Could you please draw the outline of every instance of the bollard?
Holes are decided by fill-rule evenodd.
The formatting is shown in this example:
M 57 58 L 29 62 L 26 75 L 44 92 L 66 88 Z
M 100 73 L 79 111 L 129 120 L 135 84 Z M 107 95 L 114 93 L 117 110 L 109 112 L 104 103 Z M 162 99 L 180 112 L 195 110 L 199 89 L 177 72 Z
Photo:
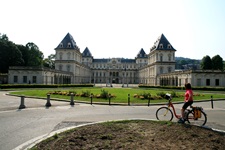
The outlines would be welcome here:
M 52 106 L 51 105 L 50 100 L 50 94 L 47 94 L 47 101 L 45 106 L 48 107 Z
M 213 110 L 213 96 L 211 96 L 211 107 Z
M 70 105 L 75 105 L 74 100 L 74 95 L 75 94 L 71 93 L 71 98 Z
M 109 105 L 111 105 L 111 94 L 108 95 L 109 99 Z
M 21 96 L 21 103 L 19 107 L 19 109 L 23 109 L 27 107 L 25 106 L 24 103 L 25 96 Z
M 128 104 L 130 107 L 130 94 L 128 94 Z
M 150 105 L 150 95 L 148 98 L 148 108 Z
M 92 104 L 92 100 L 93 102 L 92 97 L 93 99 L 93 94 L 92 92 L 90 98 L 91 96 L 91 106 Z

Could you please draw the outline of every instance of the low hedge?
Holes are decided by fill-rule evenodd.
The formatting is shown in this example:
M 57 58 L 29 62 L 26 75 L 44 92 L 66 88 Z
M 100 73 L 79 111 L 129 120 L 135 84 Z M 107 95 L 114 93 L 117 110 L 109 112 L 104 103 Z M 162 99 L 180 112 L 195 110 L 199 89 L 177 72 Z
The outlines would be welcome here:
M 153 86 L 143 85 L 139 85 L 139 88 L 157 88 L 168 89 L 172 89 L 183 90 L 186 88 L 184 86 L 180 87 L 176 86 Z M 208 91 L 225 91 L 225 87 L 192 87 L 193 90 L 197 90 Z
M 0 89 L 10 89 L 15 88 L 13 89 L 20 88 L 52 88 L 67 87 L 92 87 L 95 85 L 91 84 L 55 84 L 51 85 L 39 84 L 2 84 L 1 86 L 0 84 Z

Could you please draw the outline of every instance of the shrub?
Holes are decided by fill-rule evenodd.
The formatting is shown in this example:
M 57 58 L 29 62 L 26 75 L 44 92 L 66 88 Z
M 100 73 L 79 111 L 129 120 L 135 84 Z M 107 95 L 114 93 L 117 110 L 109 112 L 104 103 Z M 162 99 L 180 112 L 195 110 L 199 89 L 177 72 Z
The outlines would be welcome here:
M 101 95 L 100 93 L 101 98 L 103 98 L 107 99 L 108 97 L 108 93 L 109 95 L 108 91 L 107 91 L 103 89 L 102 91 L 101 89 Z
M 149 93 L 144 92 L 142 95 L 144 98 L 145 99 L 147 99 L 151 97 L 151 94 Z
M 164 92 L 160 92 L 156 93 L 157 96 L 161 96 L 159 97 L 165 98 L 166 93 Z
M 171 94 L 172 97 L 178 97 L 175 91 L 172 91 Z
M 79 96 L 84 97 L 89 97 L 90 95 L 90 91 L 86 90 L 87 91 L 82 91 L 82 94 Z

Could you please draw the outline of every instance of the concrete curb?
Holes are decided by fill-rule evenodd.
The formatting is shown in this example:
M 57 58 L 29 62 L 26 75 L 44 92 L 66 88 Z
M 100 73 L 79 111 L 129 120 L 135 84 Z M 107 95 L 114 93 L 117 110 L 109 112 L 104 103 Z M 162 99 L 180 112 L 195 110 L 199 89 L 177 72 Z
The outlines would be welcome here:
M 101 123 L 113 121 L 123 121 L 124 119 L 118 119 L 120 120 L 116 120 L 100 121 L 91 123 L 87 123 L 75 126 L 68 127 L 55 131 L 51 132 L 51 133 L 40 136 L 30 140 L 24 143 L 13 149 L 14 150 L 27 150 L 31 148 L 37 144 L 48 138 L 49 138 L 55 135 L 56 134 L 58 134 L 66 131 L 71 129 L 78 128 L 84 126 L 96 124 Z M 225 135 L 225 131 L 212 128 L 211 128 L 204 126 L 200 126 L 198 127 L 202 128 L 216 132 Z M 126 120 L 144 120 L 159 121 L 155 119 L 138 118 L 133 118 L 129 119 L 125 119 Z

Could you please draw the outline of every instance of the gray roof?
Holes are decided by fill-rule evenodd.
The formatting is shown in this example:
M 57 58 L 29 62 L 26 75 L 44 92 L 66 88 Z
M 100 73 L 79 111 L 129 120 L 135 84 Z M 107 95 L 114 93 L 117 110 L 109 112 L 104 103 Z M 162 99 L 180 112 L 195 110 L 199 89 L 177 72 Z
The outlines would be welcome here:
M 92 55 L 89 49 L 87 48 L 89 47 L 86 47 L 82 54 L 83 57 L 92 57 Z
M 93 63 L 107 63 L 111 61 L 113 59 L 108 58 L 110 59 L 106 59 L 102 58 L 104 59 L 93 59 Z M 118 58 L 121 63 L 136 63 L 135 59 L 129 59 L 125 58 L 127 59 L 123 58 Z
M 157 40 L 154 44 L 152 48 L 151 47 L 150 51 L 157 50 L 175 50 L 176 51 L 170 43 L 163 34 L 157 39 Z
M 147 56 L 144 50 L 142 49 L 144 48 L 142 48 L 137 55 L 137 58 L 147 58 Z
M 102 58 L 104 59 L 93 59 L 93 62 L 96 63 L 108 63 L 106 62 L 110 61 L 110 59 L 106 59 Z
M 77 46 L 75 41 L 70 33 L 67 33 L 67 34 L 55 49 L 55 50 L 60 49 L 72 49 L 79 50 L 79 47 Z
M 121 63 L 136 63 L 135 59 L 129 59 L 125 58 L 127 59 L 123 58 L 121 59 Z

